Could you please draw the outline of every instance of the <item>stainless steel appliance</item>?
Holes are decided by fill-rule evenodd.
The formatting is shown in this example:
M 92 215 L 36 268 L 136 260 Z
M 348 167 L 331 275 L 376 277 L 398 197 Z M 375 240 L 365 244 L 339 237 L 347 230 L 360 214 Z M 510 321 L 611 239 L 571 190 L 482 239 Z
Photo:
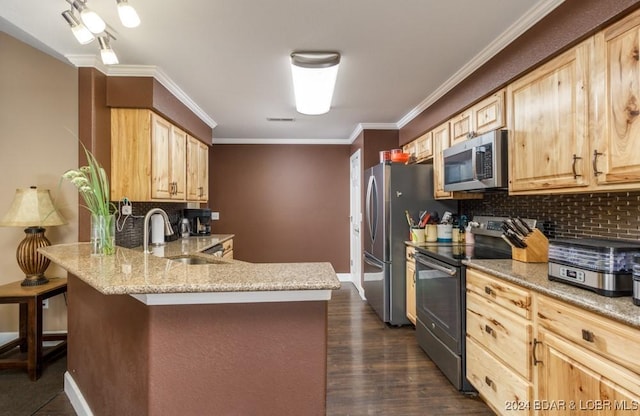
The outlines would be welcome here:
M 400 325 L 409 324 L 406 314 L 405 249 L 404 242 L 409 239 L 409 228 L 406 220 L 405 209 L 417 217 L 418 211 L 436 211 L 441 214 L 446 211 L 457 212 L 457 204 L 453 201 L 437 201 L 433 199 L 433 169 L 431 165 L 406 165 L 381 163 L 367 170 L 364 177 L 367 184 L 365 203 L 363 286 L 367 301 L 383 321 L 392 325 Z
M 476 216 L 473 220 L 481 225 L 473 230 L 475 244 L 459 244 L 427 243 L 416 246 L 416 307 L 417 311 L 416 332 L 418 343 L 431 359 L 458 390 L 468 392 L 475 391 L 466 378 L 465 348 L 466 318 L 466 268 L 461 262 L 466 259 L 511 259 L 511 247 L 501 238 L 503 217 L 482 217 Z M 528 224 L 536 225 L 534 220 L 526 220 Z
M 630 241 L 590 238 L 592 239 L 559 239 L 551 240 L 549 246 L 549 280 L 559 281 L 594 291 L 604 296 L 615 297 L 632 295 L 634 286 L 633 275 L 634 256 L 640 255 L 640 243 Z
M 444 166 L 444 191 L 474 191 L 495 188 L 508 188 L 507 143 L 507 130 L 494 130 L 450 147 L 443 150 Z
M 190 223 L 190 236 L 209 236 L 211 233 L 211 210 L 207 208 L 201 208 L 197 209 L 191 208 L 184 208 L 183 211 L 183 217 L 187 219 Z

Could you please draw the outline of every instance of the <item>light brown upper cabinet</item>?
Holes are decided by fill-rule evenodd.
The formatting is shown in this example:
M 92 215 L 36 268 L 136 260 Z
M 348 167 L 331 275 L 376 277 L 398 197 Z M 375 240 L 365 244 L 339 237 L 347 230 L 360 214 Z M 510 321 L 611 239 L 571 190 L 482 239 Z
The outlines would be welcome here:
M 450 122 L 451 135 L 450 146 L 452 146 L 476 136 L 494 130 L 499 129 L 505 126 L 505 90 L 502 89 L 487 97 L 451 119 Z
M 636 188 L 640 179 L 640 12 L 639 10 L 596 35 L 597 56 L 604 61 L 604 88 L 596 90 L 594 95 L 597 100 L 592 104 L 605 103 L 599 107 L 598 122 L 592 124 L 594 127 L 591 152 L 591 172 L 595 179 L 595 185 L 603 185 L 602 190 Z
M 132 201 L 190 201 L 186 193 L 187 158 L 186 150 L 188 134 L 148 109 L 127 109 L 113 108 L 111 112 L 111 199 L 115 201 L 126 197 Z M 206 191 L 209 186 L 200 184 Z M 197 202 L 203 199 L 192 199 Z M 201 179 L 206 177 L 206 172 Z
M 588 134 L 589 122 L 588 106 L 589 64 L 594 52 L 594 42 L 591 38 L 573 48 L 510 84 L 507 89 L 508 123 L 510 129 L 509 146 L 509 165 L 510 193 L 517 193 L 524 191 L 546 191 L 551 189 L 587 186 L 589 182 L 588 160 L 589 156 Z
M 208 146 L 203 143 L 199 140 L 188 135 L 187 142 L 187 199 L 191 201 L 208 201 Z
M 433 155 L 432 136 L 432 132 L 427 132 L 415 140 L 415 150 L 417 163 L 423 161 L 430 159 Z
M 507 90 L 509 124 L 511 129 L 510 146 L 510 194 L 522 194 L 572 192 L 605 192 L 638 189 L 640 182 L 640 9 L 619 21 L 510 85 Z

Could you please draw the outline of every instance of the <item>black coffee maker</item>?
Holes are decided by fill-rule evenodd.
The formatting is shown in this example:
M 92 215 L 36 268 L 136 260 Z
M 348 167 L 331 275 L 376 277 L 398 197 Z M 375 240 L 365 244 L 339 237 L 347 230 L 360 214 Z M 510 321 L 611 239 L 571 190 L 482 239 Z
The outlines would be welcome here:
M 187 219 L 190 224 L 190 236 L 209 236 L 211 233 L 211 210 L 207 208 L 200 208 L 196 209 L 192 208 L 184 208 L 183 211 L 183 217 Z

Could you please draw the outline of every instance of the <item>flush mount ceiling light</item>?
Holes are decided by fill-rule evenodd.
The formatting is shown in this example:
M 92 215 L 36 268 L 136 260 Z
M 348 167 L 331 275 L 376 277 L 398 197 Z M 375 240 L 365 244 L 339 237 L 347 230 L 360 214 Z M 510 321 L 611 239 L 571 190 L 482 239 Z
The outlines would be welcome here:
M 102 62 L 106 65 L 114 65 L 119 63 L 117 56 L 112 48 L 111 48 L 109 39 L 110 35 L 105 31 L 105 36 L 98 37 L 98 39 L 101 55 Z
M 84 45 L 92 42 L 96 38 L 75 16 L 71 10 L 67 10 L 61 13 L 63 17 L 68 23 L 71 28 L 73 34 L 79 43 Z
M 336 52 L 293 52 L 291 55 L 291 67 L 297 111 L 303 114 L 312 115 L 318 115 L 327 113 L 330 108 L 340 60 L 340 54 Z

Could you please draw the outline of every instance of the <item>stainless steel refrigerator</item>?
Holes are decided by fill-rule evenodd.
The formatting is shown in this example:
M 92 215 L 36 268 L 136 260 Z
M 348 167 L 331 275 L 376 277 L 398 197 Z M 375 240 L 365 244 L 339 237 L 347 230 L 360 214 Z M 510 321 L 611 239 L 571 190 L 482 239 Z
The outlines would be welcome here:
M 409 324 L 406 314 L 405 241 L 409 239 L 409 228 L 405 214 L 407 209 L 416 220 L 420 211 L 436 211 L 441 215 L 446 211 L 457 212 L 457 203 L 453 201 L 434 201 L 433 166 L 426 165 L 379 164 L 365 171 L 366 193 L 365 197 L 363 286 L 366 299 L 382 321 L 391 325 L 402 325 Z

